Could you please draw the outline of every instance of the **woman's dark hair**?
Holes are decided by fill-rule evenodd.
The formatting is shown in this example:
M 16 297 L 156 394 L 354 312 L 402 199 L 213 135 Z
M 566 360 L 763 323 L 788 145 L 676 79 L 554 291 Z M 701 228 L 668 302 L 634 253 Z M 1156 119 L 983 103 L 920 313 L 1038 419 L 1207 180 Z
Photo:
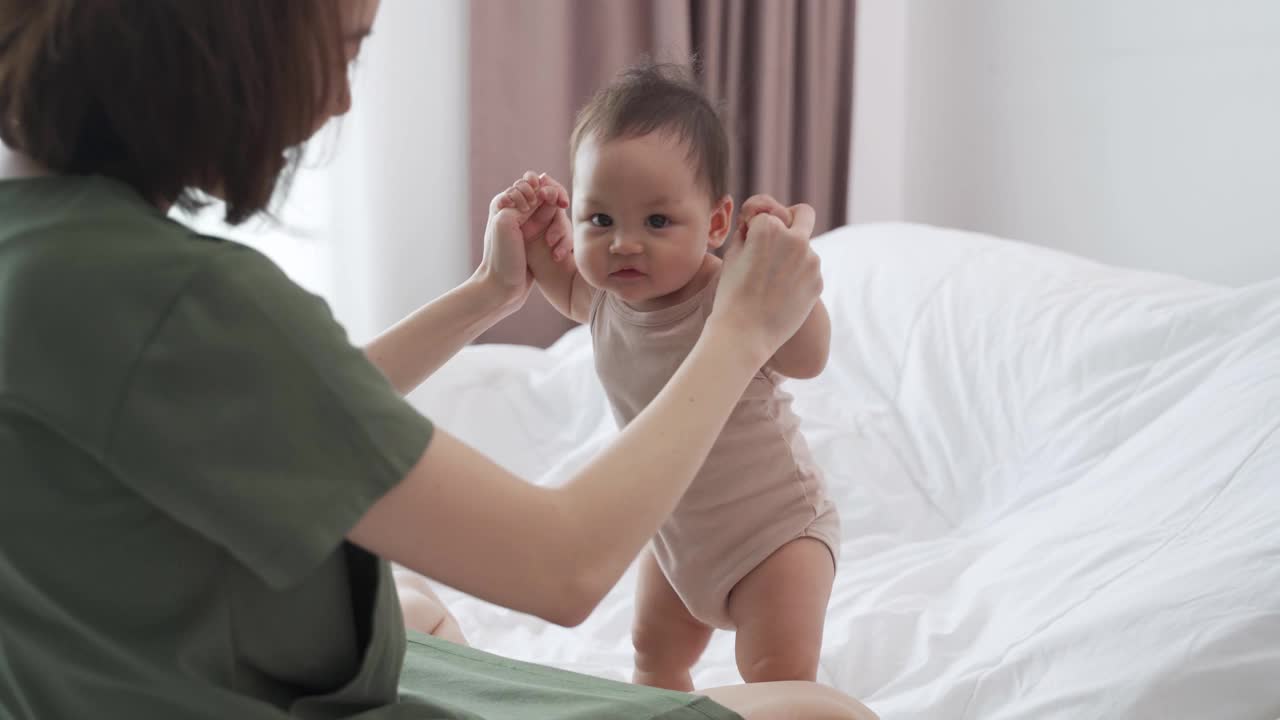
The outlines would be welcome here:
M 58 174 L 104 174 L 129 184 L 151 202 L 192 209 L 201 205 L 199 191 L 213 192 L 225 201 L 227 222 L 238 223 L 267 208 L 279 184 L 297 164 L 301 146 L 337 93 L 346 92 L 341 0 L 0 0 L 0 139 Z

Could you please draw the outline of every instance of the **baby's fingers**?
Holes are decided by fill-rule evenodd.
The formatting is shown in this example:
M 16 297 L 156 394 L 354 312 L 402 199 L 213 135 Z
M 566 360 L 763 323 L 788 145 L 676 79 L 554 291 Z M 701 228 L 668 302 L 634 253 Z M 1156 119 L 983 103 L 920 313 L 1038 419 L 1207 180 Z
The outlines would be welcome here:
M 494 196 L 491 201 L 490 206 L 490 215 L 495 215 L 501 211 L 509 209 L 520 214 L 517 201 L 514 195 L 515 192 L 513 188 L 509 188 Z
M 523 214 L 527 212 L 527 203 L 518 189 L 513 186 L 505 191 L 500 195 L 496 205 L 497 210 L 510 208 L 515 210 L 519 213 Z
M 774 215 L 784 222 L 784 224 L 790 226 L 792 219 L 791 210 L 783 205 L 779 201 L 767 194 L 760 194 L 750 197 L 743 205 L 740 214 L 747 220 L 757 215 L 766 213 Z
M 794 216 L 791 209 L 787 208 L 770 195 L 760 194 L 751 197 L 743 205 L 739 214 L 740 221 L 737 231 L 742 238 L 746 237 L 748 226 L 752 219 L 760 215 L 771 215 L 779 219 L 785 226 L 790 227 L 794 220 Z
M 522 179 L 516 182 L 511 189 L 517 208 L 522 213 L 528 213 L 535 209 L 539 204 L 536 192 L 531 184 L 527 181 Z
M 561 210 L 557 210 L 557 215 L 553 220 L 546 234 L 548 245 L 551 249 L 553 258 L 558 261 L 562 260 L 572 252 L 573 247 L 569 232 L 568 223 Z
M 567 190 L 557 181 L 547 174 L 544 173 L 538 178 L 542 188 L 551 190 L 552 194 L 557 205 L 562 208 L 568 208 L 570 204 L 570 199 Z
M 808 238 L 812 235 L 816 222 L 816 214 L 814 208 L 807 204 L 802 203 L 796 205 L 791 208 L 791 212 L 793 217 L 793 222 L 789 224 L 789 229 Z

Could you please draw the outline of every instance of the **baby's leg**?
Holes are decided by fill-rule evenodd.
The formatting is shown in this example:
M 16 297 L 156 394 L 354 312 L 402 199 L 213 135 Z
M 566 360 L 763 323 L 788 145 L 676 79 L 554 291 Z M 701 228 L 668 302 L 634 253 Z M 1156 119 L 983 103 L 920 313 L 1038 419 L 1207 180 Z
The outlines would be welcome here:
M 633 681 L 640 684 L 690 693 L 693 689 L 690 670 L 700 657 L 710 640 L 713 630 L 693 617 L 669 583 L 651 552 L 645 552 L 640 561 L 633 638 L 636 666 Z
M 799 538 L 783 546 L 739 582 L 730 595 L 728 611 L 737 628 L 736 646 L 738 669 L 747 683 L 792 680 L 815 681 L 816 677 L 826 611 L 834 578 L 834 566 L 830 552 L 825 544 L 812 538 Z
M 415 573 L 396 567 L 394 571 L 394 578 L 406 627 L 462 645 L 468 644 L 462 631 L 456 620 L 436 594 L 426 579 Z

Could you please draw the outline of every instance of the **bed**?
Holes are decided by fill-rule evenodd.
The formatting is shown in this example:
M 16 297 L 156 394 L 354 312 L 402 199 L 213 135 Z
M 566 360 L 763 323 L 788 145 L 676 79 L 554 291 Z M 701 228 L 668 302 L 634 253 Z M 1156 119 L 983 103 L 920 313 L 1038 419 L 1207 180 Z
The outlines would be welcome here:
M 1280 281 L 1235 289 L 1114 267 L 1008 240 L 924 226 L 888 224 L 841 228 L 814 241 L 822 259 L 833 326 L 832 361 L 819 379 L 789 382 L 808 439 L 841 508 L 846 533 L 826 629 L 820 679 L 862 699 L 887 719 L 1222 718 L 1277 720 L 1280 710 Z M 562 480 L 617 432 L 592 367 L 589 335 L 579 327 L 548 349 L 483 345 L 465 350 L 412 398 L 428 416 L 519 474 L 548 484 Z M 567 630 L 442 589 L 473 644 L 494 652 L 611 678 L 629 678 L 632 577 L 630 572 L 583 626 Z M 730 634 L 718 634 L 694 674 L 699 687 L 738 681 Z

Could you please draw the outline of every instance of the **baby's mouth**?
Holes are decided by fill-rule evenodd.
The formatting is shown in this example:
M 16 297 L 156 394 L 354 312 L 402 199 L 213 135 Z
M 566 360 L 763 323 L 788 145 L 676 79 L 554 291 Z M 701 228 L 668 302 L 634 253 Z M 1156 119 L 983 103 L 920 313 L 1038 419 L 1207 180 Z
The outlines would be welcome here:
M 644 277 L 646 274 L 633 268 L 625 268 L 611 273 L 611 277 L 622 279 L 634 279 Z

